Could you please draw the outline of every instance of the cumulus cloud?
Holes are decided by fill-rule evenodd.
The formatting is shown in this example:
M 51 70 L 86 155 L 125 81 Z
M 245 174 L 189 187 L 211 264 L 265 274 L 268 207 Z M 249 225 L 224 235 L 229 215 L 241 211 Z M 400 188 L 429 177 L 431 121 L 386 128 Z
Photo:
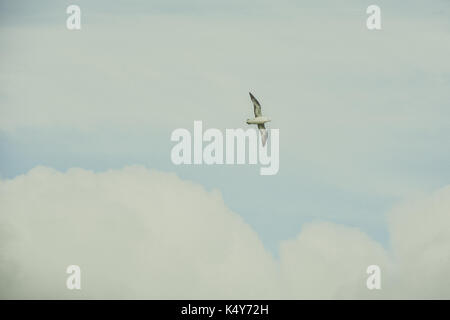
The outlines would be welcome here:
M 236 214 L 228 209 L 217 191 L 208 191 L 196 184 L 179 179 L 176 175 L 149 170 L 143 167 L 131 167 L 99 173 L 78 169 L 71 169 L 64 173 L 45 167 L 37 167 L 26 174 L 0 183 L 0 298 L 258 298 L 389 298 L 450 298 L 450 286 L 447 275 L 450 268 L 450 187 L 445 188 L 428 197 L 408 203 L 395 209 L 389 216 L 392 244 L 392 250 L 388 251 L 357 229 L 325 222 L 316 222 L 305 225 L 298 237 L 280 244 L 280 258 L 274 258 L 264 247 L 255 231 Z M 370 291 L 365 287 L 367 265 L 378 264 L 382 270 L 382 291 Z M 69 291 L 65 286 L 67 265 L 80 265 L 82 274 L 82 290 Z
M 425 198 L 410 201 L 394 209 L 389 218 L 389 224 L 393 254 L 397 267 L 394 276 L 398 275 L 397 284 L 395 294 L 408 298 L 432 298 L 441 297 L 450 298 L 450 185 Z
M 389 267 L 387 257 L 382 247 L 356 228 L 351 228 L 330 223 L 312 223 L 305 226 L 296 239 L 281 243 L 280 261 L 282 268 L 282 272 L 290 294 L 296 298 L 310 299 L 345 298 L 354 298 L 367 291 L 366 282 L 367 277 L 366 270 L 369 265 L 378 265 L 383 269 Z

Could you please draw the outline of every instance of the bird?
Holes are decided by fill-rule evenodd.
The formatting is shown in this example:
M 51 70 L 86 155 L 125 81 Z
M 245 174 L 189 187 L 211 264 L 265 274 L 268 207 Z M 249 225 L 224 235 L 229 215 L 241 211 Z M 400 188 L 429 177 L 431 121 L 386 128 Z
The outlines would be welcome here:
M 259 130 L 261 135 L 262 142 L 263 148 L 265 145 L 268 137 L 268 133 L 265 127 L 265 123 L 272 121 L 269 118 L 262 116 L 261 107 L 260 103 L 258 101 L 253 95 L 250 91 L 249 93 L 250 97 L 253 104 L 255 118 L 253 119 L 247 119 L 246 123 L 249 124 L 257 124 Z

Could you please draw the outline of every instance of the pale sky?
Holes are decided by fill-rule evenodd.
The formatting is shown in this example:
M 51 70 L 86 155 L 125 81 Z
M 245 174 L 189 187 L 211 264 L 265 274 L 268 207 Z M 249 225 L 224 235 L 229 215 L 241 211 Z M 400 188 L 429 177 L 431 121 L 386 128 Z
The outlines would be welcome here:
M 64 172 L 72 168 L 90 170 L 98 174 L 135 165 L 166 173 L 174 173 L 183 181 L 188 181 L 220 194 L 224 206 L 238 216 L 258 238 L 265 253 L 281 260 L 291 242 L 311 223 L 336 224 L 356 229 L 387 253 L 394 246 L 391 232 L 390 213 L 406 203 L 429 197 L 449 185 L 450 176 L 450 60 L 450 3 L 446 1 L 409 1 L 404 4 L 378 1 L 382 14 L 382 31 L 368 31 L 365 24 L 367 3 L 359 1 L 336 2 L 276 1 L 180 1 L 58 1 L 2 1 L 0 7 L 0 175 L 4 181 L 14 181 L 39 165 Z M 180 126 L 192 130 L 194 120 L 202 120 L 205 128 L 246 128 L 245 120 L 253 115 L 249 90 L 261 101 L 263 112 L 273 119 L 268 127 L 280 129 L 280 170 L 276 176 L 259 176 L 259 166 L 175 166 L 170 162 L 171 132 Z M 66 7 L 74 2 L 82 8 L 81 31 L 66 30 Z M 441 249 L 445 251 L 450 245 L 446 242 Z M 10 204 L 11 213 L 18 208 Z M 201 200 L 197 206 L 204 211 Z

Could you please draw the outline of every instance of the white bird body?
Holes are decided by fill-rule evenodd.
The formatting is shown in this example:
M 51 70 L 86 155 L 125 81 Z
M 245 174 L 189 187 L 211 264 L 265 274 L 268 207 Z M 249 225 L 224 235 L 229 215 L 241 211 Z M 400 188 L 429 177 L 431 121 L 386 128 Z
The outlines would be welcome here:
M 247 119 L 247 124 L 263 124 L 267 122 L 268 122 L 272 121 L 268 118 L 263 116 L 259 116 L 261 117 L 257 117 L 253 119 Z
M 247 119 L 247 124 L 256 124 L 261 134 L 261 137 L 263 146 L 265 146 L 268 137 L 268 133 L 265 127 L 265 123 L 272 121 L 268 118 L 264 116 L 262 116 L 261 107 L 259 103 L 255 97 L 250 93 L 249 92 L 254 108 L 254 112 L 255 118 L 253 119 Z

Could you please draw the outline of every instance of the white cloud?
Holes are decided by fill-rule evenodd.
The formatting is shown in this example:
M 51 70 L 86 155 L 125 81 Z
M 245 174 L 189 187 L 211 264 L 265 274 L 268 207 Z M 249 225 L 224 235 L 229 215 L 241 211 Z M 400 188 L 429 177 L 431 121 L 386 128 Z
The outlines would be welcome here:
M 180 179 L 172 174 L 150 171 L 142 167 L 133 167 L 101 173 L 95 173 L 80 169 L 72 169 L 65 173 L 42 167 L 38 167 L 25 174 L 10 180 L 2 180 L 0 186 L 0 297 L 5 298 L 287 298 L 421 298 L 450 298 L 449 272 L 450 268 L 450 187 L 445 188 L 428 197 L 398 207 L 389 216 L 393 252 L 386 250 L 357 229 L 323 222 L 306 224 L 297 238 L 281 243 L 280 260 L 275 259 L 266 251 L 257 235 L 239 216 L 226 207 L 217 191 L 208 192 L 198 185 Z M 365 289 L 366 269 L 369 264 L 378 264 L 382 269 L 382 290 L 378 292 Z M 66 267 L 72 264 L 80 265 L 82 272 L 82 291 L 70 291 L 65 288 Z
M 399 273 L 398 286 L 395 293 L 408 297 L 415 297 L 430 298 L 443 297 L 450 298 L 450 185 L 439 190 L 430 196 L 419 200 L 411 200 L 395 209 L 390 215 L 389 223 L 393 255 L 398 266 L 396 271 Z
M 367 266 L 375 264 L 380 266 L 384 270 L 389 267 L 388 260 L 383 248 L 377 243 L 371 240 L 368 236 L 356 229 L 330 223 L 313 223 L 305 226 L 296 239 L 282 243 L 280 252 L 283 275 L 289 288 L 289 292 L 293 297 L 307 299 L 315 298 L 320 299 L 326 299 L 331 297 L 340 298 L 347 298 L 358 297 L 367 290 L 366 285 L 367 276 L 366 272 Z
M 175 175 L 159 173 L 136 167 L 96 174 L 75 168 L 63 174 L 47 168 L 39 167 L 25 175 L 2 183 L 2 224 L 13 234 L 2 243 L 2 263 L 8 268 L 13 262 L 15 273 L 7 275 L 12 284 L 7 293 L 2 285 L 2 296 L 41 297 L 78 296 L 64 288 L 65 268 L 71 264 L 79 264 L 83 273 L 83 289 L 78 295 L 85 297 L 144 297 L 155 298 L 176 297 L 180 298 L 217 297 L 254 297 L 274 287 L 275 263 L 263 247 L 256 234 L 244 223 L 240 217 L 226 208 L 217 192 L 208 193 L 199 186 L 179 180 Z

